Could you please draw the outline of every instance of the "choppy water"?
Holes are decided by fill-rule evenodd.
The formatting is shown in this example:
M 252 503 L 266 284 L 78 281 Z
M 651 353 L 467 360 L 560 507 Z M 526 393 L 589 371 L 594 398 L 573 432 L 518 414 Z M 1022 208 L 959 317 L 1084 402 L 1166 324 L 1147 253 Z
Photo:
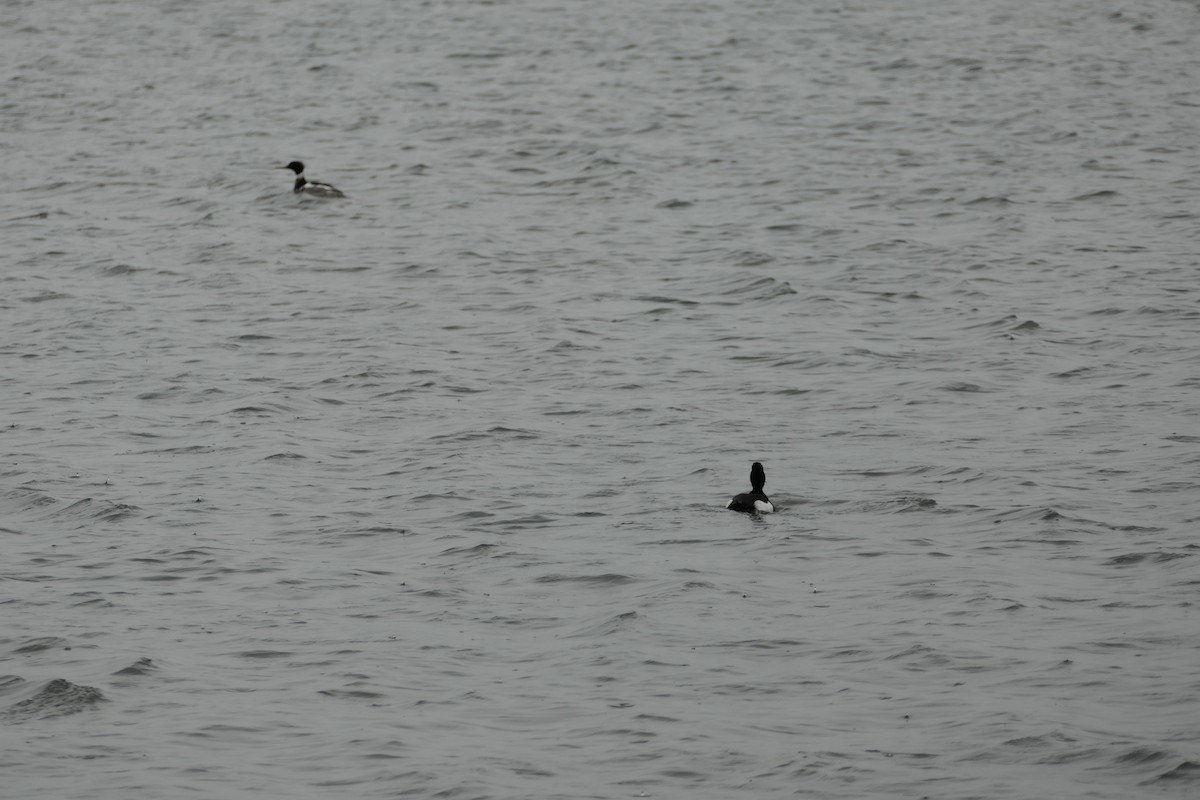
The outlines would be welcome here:
M 1194 797 L 1200 790 L 1200 537 L 1200 301 L 1197 222 L 1200 9 L 1195 2 L 808 2 L 804 0 L 222 3 L 4 3 L 0 15 L 5 244 L 0 275 L 0 795 L 7 798 L 328 797 L 559 798 L 1073 798 Z M 722 509 L 760 459 L 779 513 L 757 520 Z M 297 199 L 279 165 L 296 157 L 351 196 L 344 203 Z

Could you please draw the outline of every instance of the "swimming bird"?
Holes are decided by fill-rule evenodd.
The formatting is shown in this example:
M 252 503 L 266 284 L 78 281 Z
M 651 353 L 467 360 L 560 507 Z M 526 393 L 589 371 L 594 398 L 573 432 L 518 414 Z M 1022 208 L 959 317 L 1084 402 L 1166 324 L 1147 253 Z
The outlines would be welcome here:
M 739 494 L 733 497 L 727 506 L 728 509 L 746 513 L 769 513 L 774 512 L 775 508 L 763 490 L 765 483 L 765 472 L 761 463 L 754 461 L 750 475 L 752 492 Z
M 346 194 L 329 184 L 307 180 L 304 173 L 304 164 L 299 161 L 293 161 L 288 164 L 279 168 L 292 170 L 295 174 L 295 179 L 293 192 L 297 194 L 304 194 L 317 197 L 334 198 L 344 198 Z

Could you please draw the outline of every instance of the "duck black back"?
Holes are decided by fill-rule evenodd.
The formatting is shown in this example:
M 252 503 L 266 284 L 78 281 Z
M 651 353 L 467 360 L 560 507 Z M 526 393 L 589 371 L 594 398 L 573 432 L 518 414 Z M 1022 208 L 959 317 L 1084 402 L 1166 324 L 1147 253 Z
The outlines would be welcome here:
M 754 462 L 750 472 L 751 492 L 739 494 L 733 497 L 727 506 L 728 509 L 746 513 L 770 513 L 774 511 L 774 506 L 763 491 L 765 484 L 765 470 L 760 462 Z

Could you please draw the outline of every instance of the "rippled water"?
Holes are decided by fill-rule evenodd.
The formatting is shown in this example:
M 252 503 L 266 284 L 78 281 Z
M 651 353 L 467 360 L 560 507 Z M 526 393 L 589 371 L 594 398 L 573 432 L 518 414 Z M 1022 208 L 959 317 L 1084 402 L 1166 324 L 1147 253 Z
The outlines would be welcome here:
M 1200 374 L 1197 206 L 1200 7 L 1194 2 L 733 2 L 186 2 L 66 4 L 10 1 L 0 7 L 5 242 L 0 300 L 0 588 L 0 761 L 3 797 L 888 798 L 1193 797 L 1200 788 L 1200 659 L 1197 652 Z M 779 513 L 756 520 L 722 508 L 760 459 Z M 296 157 L 350 196 L 342 202 L 296 198 L 279 166 Z

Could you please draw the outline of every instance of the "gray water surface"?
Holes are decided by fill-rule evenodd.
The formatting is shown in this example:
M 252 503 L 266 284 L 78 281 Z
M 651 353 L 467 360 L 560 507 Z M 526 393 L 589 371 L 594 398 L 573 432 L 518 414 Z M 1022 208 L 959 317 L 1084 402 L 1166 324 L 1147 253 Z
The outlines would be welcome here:
M 0 201 L 0 796 L 72 798 L 989 798 L 1195 797 L 1200 790 L 1200 536 L 1200 239 L 1197 216 L 1200 7 L 1194 2 L 810 1 L 215 2 L 5 3 L 0 9 L 0 136 L 7 190 Z M 779 513 L 755 519 L 723 509 L 761 460 Z M 296 198 L 280 165 L 297 158 L 350 196 L 343 202 Z

